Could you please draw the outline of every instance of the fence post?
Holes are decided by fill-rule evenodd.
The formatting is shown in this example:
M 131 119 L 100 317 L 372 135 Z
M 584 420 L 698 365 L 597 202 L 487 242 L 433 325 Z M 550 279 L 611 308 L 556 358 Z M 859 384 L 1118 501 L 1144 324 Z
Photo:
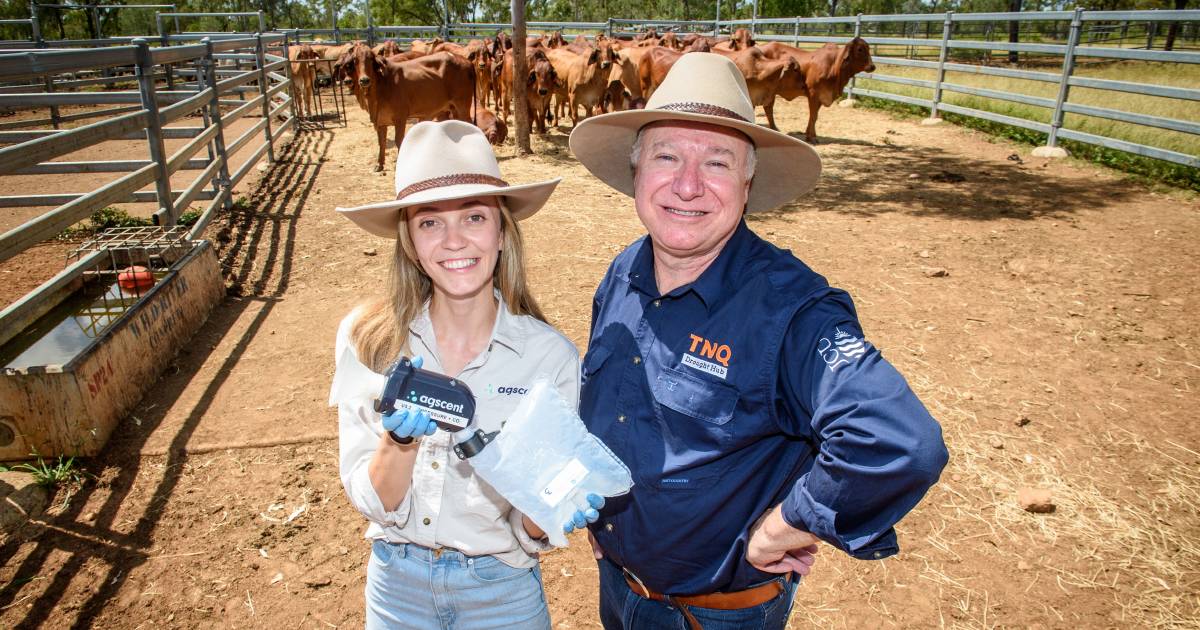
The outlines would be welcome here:
M 256 37 L 256 53 L 259 72 L 259 90 L 263 100 L 262 107 L 263 117 L 266 122 L 264 128 L 264 135 L 267 146 L 268 162 L 273 164 L 274 160 L 270 113 L 270 100 L 268 96 L 269 86 L 269 76 L 265 69 L 266 62 L 264 46 L 261 32 Z
M 849 83 L 848 90 L 849 97 L 840 102 L 839 105 L 843 107 L 853 107 L 857 105 L 857 102 L 854 98 L 854 89 L 856 85 L 854 76 L 852 76 Z M 854 37 L 857 38 L 861 36 L 862 13 L 857 13 L 854 26 Z
M 289 107 L 291 118 L 295 120 L 293 123 L 293 136 L 299 129 L 299 120 L 296 114 L 296 97 L 298 94 L 295 89 L 295 85 L 291 71 L 292 63 L 284 63 L 285 70 L 284 74 L 287 76 L 288 82 Z M 282 43 L 283 58 L 291 60 L 289 49 L 288 37 L 285 32 Z M 314 68 L 315 75 L 315 66 L 309 66 Z
M 371 8 L 370 9 L 370 4 L 368 1 L 366 8 L 367 30 L 367 45 L 373 47 L 375 43 L 374 27 Z
M 1157 22 L 1149 22 L 1147 25 L 1147 35 L 1146 50 L 1152 50 L 1158 24 Z
M 944 17 L 942 38 L 939 51 L 938 67 L 930 116 L 922 121 L 922 125 L 935 125 L 940 123 L 941 119 L 938 109 L 942 93 L 942 85 L 945 74 L 945 65 L 949 48 L 948 44 L 951 36 L 953 12 L 947 12 Z
M 713 37 L 719 36 L 720 28 L 721 4 L 721 0 L 716 0 L 716 12 L 714 24 Z
M 36 1 L 30 0 L 29 5 L 31 20 L 31 37 L 36 48 L 45 48 L 45 42 L 42 35 Z
M 750 32 L 752 36 L 756 34 L 756 26 L 758 14 L 758 0 L 753 0 L 752 9 L 752 18 L 750 26 Z
M 216 64 L 212 40 L 206 37 L 202 41 L 206 48 L 206 52 L 200 62 L 202 68 L 201 91 L 210 86 L 213 90 L 213 95 L 207 107 L 207 118 L 211 118 L 211 124 L 216 126 L 216 132 L 211 146 L 215 146 L 215 155 L 217 159 L 221 159 L 222 163 L 218 168 L 217 176 L 213 182 L 213 192 L 220 195 L 222 188 L 229 189 L 231 184 L 229 169 L 229 156 L 227 152 L 223 134 L 223 125 L 220 112 L 218 80 L 216 73 Z M 228 210 L 232 205 L 232 189 L 228 191 L 222 206 Z M 210 149 L 210 156 L 214 154 Z
M 1075 61 L 1075 50 L 1079 41 L 1082 22 L 1082 8 L 1076 8 L 1071 23 L 1067 46 L 1064 55 L 1060 84 L 1049 132 L 1046 146 L 1036 148 L 1033 152 L 1034 156 L 1055 158 L 1067 156 L 1067 152 L 1057 145 L 1057 134 L 1063 123 L 1064 114 L 1063 107 L 1069 93 L 1069 80 L 1073 72 Z
M 147 112 L 147 125 L 145 130 L 151 161 L 156 165 L 156 192 L 159 208 L 154 214 L 155 222 L 160 225 L 173 226 L 176 220 L 165 150 L 163 142 L 161 120 L 155 94 L 154 61 L 146 39 L 139 38 L 132 41 L 136 48 L 136 74 L 142 106 Z
M 800 26 L 800 17 L 796 15 L 794 25 L 794 31 L 793 38 L 794 36 L 793 46 L 798 46 L 799 42 Z
M 606 34 L 609 39 L 613 39 L 613 18 L 609 17 L 606 23 Z
M 258 33 L 262 33 L 267 30 L 266 25 L 265 16 L 263 11 L 257 11 L 258 25 Z

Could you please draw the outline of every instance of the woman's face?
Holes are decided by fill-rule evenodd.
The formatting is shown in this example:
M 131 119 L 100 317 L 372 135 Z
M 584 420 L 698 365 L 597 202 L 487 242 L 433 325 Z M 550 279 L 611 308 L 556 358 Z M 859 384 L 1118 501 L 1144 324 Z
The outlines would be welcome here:
M 501 247 L 501 217 L 497 197 L 476 197 L 465 199 L 449 200 L 411 207 L 407 212 L 407 227 L 422 268 L 432 281 L 435 294 L 458 299 L 474 297 L 484 290 L 490 297 L 494 272 Z

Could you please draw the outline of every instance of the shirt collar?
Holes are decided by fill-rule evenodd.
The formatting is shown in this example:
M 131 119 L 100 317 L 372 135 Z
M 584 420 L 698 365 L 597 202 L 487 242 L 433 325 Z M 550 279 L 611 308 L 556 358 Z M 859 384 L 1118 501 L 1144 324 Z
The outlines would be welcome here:
M 518 356 L 522 356 L 525 348 L 528 335 L 524 321 L 519 317 L 511 313 L 503 297 L 498 289 L 494 289 L 494 295 L 498 302 L 498 310 L 496 320 L 491 335 L 490 342 L 498 343 L 508 348 Z M 425 341 L 433 336 L 433 330 L 429 312 L 430 302 L 427 300 L 419 314 L 414 318 L 409 327 L 412 334 Z
M 739 223 L 729 240 L 725 243 L 717 257 L 695 281 L 678 288 L 668 294 L 674 296 L 681 295 L 689 290 L 695 292 L 709 309 L 729 291 L 738 289 L 732 283 L 744 264 L 745 257 L 743 254 L 754 237 L 743 219 Z M 652 239 L 647 237 L 636 254 L 630 266 L 628 281 L 638 291 L 655 297 L 659 295 L 654 273 L 654 263 Z

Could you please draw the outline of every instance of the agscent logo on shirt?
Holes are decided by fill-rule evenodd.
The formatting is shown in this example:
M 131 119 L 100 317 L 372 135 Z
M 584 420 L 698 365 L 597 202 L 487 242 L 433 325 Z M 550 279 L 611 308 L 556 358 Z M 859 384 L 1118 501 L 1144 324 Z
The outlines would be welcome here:
M 504 396 L 517 395 L 523 395 L 529 392 L 527 387 L 511 386 L 498 386 L 489 383 L 487 386 L 487 391 L 489 395 L 500 395 Z
M 732 355 L 732 351 L 729 345 L 709 340 L 695 334 L 690 334 L 691 343 L 688 352 L 683 355 L 681 364 L 713 375 L 723 379 L 727 377 L 727 370 Z

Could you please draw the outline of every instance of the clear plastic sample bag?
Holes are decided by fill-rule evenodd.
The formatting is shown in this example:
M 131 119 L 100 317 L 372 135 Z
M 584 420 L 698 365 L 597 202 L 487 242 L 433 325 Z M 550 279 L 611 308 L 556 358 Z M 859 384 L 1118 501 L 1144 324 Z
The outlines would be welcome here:
M 589 433 L 577 413 L 545 379 L 539 377 L 494 440 L 469 460 L 477 474 L 522 513 L 547 533 L 550 543 L 558 547 L 566 547 L 567 541 L 562 529 L 577 509 L 585 510 L 589 507 L 586 496 L 593 493 L 607 497 L 623 495 L 634 485 L 630 471 L 597 437 Z

